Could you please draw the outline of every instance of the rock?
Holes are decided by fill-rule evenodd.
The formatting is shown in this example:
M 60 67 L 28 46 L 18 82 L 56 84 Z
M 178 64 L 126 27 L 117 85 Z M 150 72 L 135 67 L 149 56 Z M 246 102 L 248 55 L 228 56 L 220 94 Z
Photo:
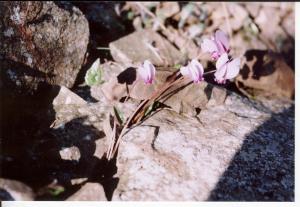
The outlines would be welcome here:
M 120 8 L 120 2 L 71 2 L 76 6 L 83 12 L 87 19 L 89 23 L 90 29 L 90 43 L 92 47 L 96 47 L 100 45 L 106 47 L 108 43 L 128 34 L 127 28 L 120 17 L 120 15 L 115 8 L 119 5 Z
M 237 30 L 241 28 L 243 25 L 245 20 L 248 16 L 248 13 L 244 7 L 236 3 L 231 3 L 226 5 L 228 9 L 229 14 L 233 15 L 231 16 L 233 17 L 229 19 L 230 24 L 233 30 Z
M 81 157 L 80 153 L 80 149 L 79 151 L 78 147 L 72 146 L 73 147 L 65 148 L 59 151 L 59 153 L 61 157 L 61 159 L 66 160 L 72 160 L 79 161 L 80 157 Z
M 0 178 L 0 190 L 1 188 L 0 195 L 0 200 L 5 201 L 5 200 L 10 201 L 8 200 L 21 201 L 33 201 L 34 199 L 34 194 L 31 188 L 24 184 L 24 183 L 14 180 Z
M 170 94 L 160 100 L 162 102 L 166 105 L 170 107 L 178 113 L 182 114 L 181 113 L 192 116 L 196 116 L 199 110 L 201 110 L 205 108 L 214 106 L 218 105 L 222 105 L 226 98 L 227 91 L 225 89 L 214 86 L 211 84 L 204 81 L 199 84 L 192 84 L 194 83 L 186 84 L 192 81 L 188 80 L 183 83 L 177 86 L 172 87 L 166 94 Z
M 90 87 L 91 96 L 97 100 L 104 100 L 104 97 L 101 89 L 111 82 L 114 81 L 114 83 L 117 83 L 115 79 L 112 77 L 117 77 L 121 72 L 130 67 L 130 65 L 121 64 L 114 62 L 107 62 L 100 65 L 100 69 L 103 71 L 102 76 L 103 76 L 102 79 L 104 82 L 104 86 L 102 85 L 94 85 Z
M 180 30 L 176 30 L 176 29 L 170 26 L 168 26 L 167 30 L 162 31 L 163 34 L 167 36 L 167 38 L 179 48 L 182 54 L 184 54 L 187 58 L 191 59 L 195 58 L 199 55 L 200 51 L 200 47 L 196 45 L 194 41 L 190 38 L 186 37 Z
M 180 8 L 178 3 L 176 2 L 162 2 L 161 5 L 161 7 L 158 7 L 157 11 L 156 9 L 156 14 L 159 18 L 163 18 L 163 19 L 171 17 L 180 11 Z
M 65 200 L 70 201 L 107 201 L 105 193 L 103 188 L 101 184 L 95 183 L 85 183 L 81 188 L 80 190 L 79 190 L 74 194 Z
M 79 9 L 67 3 L 43 2 L 1 2 L 0 7 L 1 20 L 0 27 L 2 31 L 0 35 L 0 46 L 1 48 L 0 55 L 5 61 L 9 61 L 13 64 L 1 64 L 1 71 L 6 71 L 6 76 L 10 74 L 10 78 L 17 77 L 15 81 L 15 85 L 22 86 L 24 82 L 30 85 L 46 81 L 50 84 L 54 84 L 63 85 L 67 87 L 72 87 L 76 77 L 84 61 L 86 51 L 89 38 L 89 30 L 88 23 L 86 19 Z M 21 67 L 16 67 L 17 63 L 22 64 Z M 19 75 L 22 79 L 18 79 Z
M 53 103 L 54 106 L 59 105 L 65 105 L 74 104 L 79 105 L 86 104 L 86 101 L 85 101 L 80 97 L 71 91 L 67 88 L 63 86 L 57 86 L 52 90 L 57 90 L 59 91 L 56 97 L 54 98 Z
M 182 83 L 172 87 L 166 91 L 164 97 L 159 101 L 170 107 L 177 112 L 188 114 L 192 116 L 197 113 L 195 109 L 201 109 L 223 103 L 226 97 L 226 90 L 212 85 L 206 82 L 205 81 L 199 84 L 187 84 L 191 81 L 187 79 Z M 91 95 L 99 101 L 117 104 L 120 99 L 128 95 L 135 100 L 143 100 L 149 98 L 153 93 L 161 88 L 169 76 L 171 76 L 172 72 L 168 70 L 157 70 L 156 79 L 153 85 L 145 85 L 142 81 L 133 79 L 131 83 L 126 85 L 125 78 L 128 82 L 128 77 L 136 77 L 136 73 L 134 68 L 129 68 L 117 75 L 117 77 L 111 77 L 109 81 L 99 86 L 91 86 Z M 125 76 L 124 81 L 120 81 L 120 76 Z
M 288 100 L 282 101 L 275 99 L 257 103 L 241 97 L 233 93 L 227 93 L 223 101 L 223 89 L 211 88 L 211 94 L 208 98 L 208 106 L 202 109 L 193 117 L 178 114 L 173 109 L 165 109 L 153 114 L 140 125 L 132 127 L 123 137 L 118 154 L 116 166 L 117 171 L 109 170 L 111 174 L 115 173 L 119 180 L 117 184 L 107 184 L 113 191 L 111 200 L 139 200 L 182 201 L 227 200 L 293 200 L 293 168 L 294 148 L 294 103 Z M 103 123 L 111 111 L 111 106 L 99 101 L 100 102 L 81 105 L 61 104 L 54 107 L 57 127 L 52 133 L 63 145 L 76 146 L 80 149 L 81 157 L 79 161 L 84 167 L 77 176 L 64 173 L 64 177 L 71 177 L 71 179 L 90 177 L 95 174 L 95 178 L 99 179 L 105 166 L 101 159 L 108 146 L 109 139 L 101 133 L 103 129 Z M 105 199 L 101 185 L 95 184 L 77 191 L 70 199 L 79 200 L 89 199 L 94 200 Z M 266 179 L 257 172 L 264 172 L 272 177 Z M 244 182 L 243 187 L 239 192 L 231 193 Z M 220 186 L 227 185 L 229 190 Z M 264 198 L 266 192 L 270 197 Z M 235 160 L 233 164 L 230 160 Z M 254 168 L 259 165 L 259 169 Z
M 248 10 L 252 17 L 256 17 L 258 15 L 260 8 L 261 7 L 259 3 L 255 2 L 247 2 L 245 5 L 246 9 Z
M 189 201 L 224 200 L 230 199 L 235 201 L 248 200 L 282 200 L 293 200 L 293 155 L 294 137 L 293 133 L 294 123 L 294 118 L 293 104 L 288 102 L 284 104 L 280 102 L 280 107 L 273 111 L 263 105 L 256 104 L 244 98 L 231 94 L 226 99 L 224 104 L 202 110 L 197 117 L 186 117 L 169 110 L 162 110 L 143 122 L 140 126 L 131 128 L 124 137 L 119 150 L 117 166 L 120 181 L 113 195 L 112 201 Z M 280 180 L 274 177 L 267 179 L 256 173 L 258 171 L 268 174 L 282 174 L 288 181 L 285 187 Z M 230 179 L 229 189 L 221 188 L 224 179 Z M 271 196 L 266 199 L 264 193 L 258 190 L 260 187 Z M 232 189 L 238 189 L 241 182 L 245 182 L 242 189 L 236 192 Z M 273 104 L 277 106 L 278 100 L 272 100 Z M 264 149 L 271 147 L 271 154 Z M 236 152 L 242 154 L 235 158 Z M 256 171 L 254 166 L 261 166 Z M 230 163 L 233 158 L 235 163 Z M 229 167 L 230 172 L 226 173 Z M 260 158 L 260 154 L 265 155 Z M 278 143 L 287 143 L 282 145 Z M 218 197 L 214 197 L 218 193 Z
M 123 63 L 141 63 L 147 59 L 151 61 L 155 66 L 172 66 L 178 63 L 184 62 L 182 55 L 176 48 L 159 34 L 149 29 L 145 30 L 140 30 L 133 33 L 129 35 L 110 43 L 109 45 L 111 53 L 115 61 Z
M 96 99 L 100 101 L 107 102 L 115 102 L 128 95 L 133 99 L 142 100 L 150 97 L 152 93 L 156 90 L 158 90 L 169 76 L 172 75 L 172 68 L 162 69 L 164 68 L 157 68 L 156 77 L 153 85 L 146 85 L 143 81 L 139 79 L 136 71 L 137 67 L 129 67 L 122 64 L 118 68 L 118 70 L 124 70 L 115 76 L 116 73 L 112 72 L 112 74 L 107 76 L 107 78 L 102 85 L 94 86 L 91 87 L 91 95 Z M 104 64 L 100 66 L 103 68 L 104 73 L 110 71 L 111 67 Z M 114 68 L 112 71 L 116 71 Z
M 250 50 L 245 53 L 246 61 L 242 68 L 239 75 L 236 79 L 236 83 L 238 87 L 248 87 L 261 91 L 259 94 L 263 93 L 268 96 L 273 94 L 280 97 L 284 97 L 291 98 L 294 96 L 295 84 L 295 77 L 294 72 L 286 63 L 282 56 L 278 54 L 274 53 L 268 53 L 267 51 L 257 50 Z M 243 85 L 241 86 L 240 83 Z
M 250 31 L 250 24 L 248 28 L 247 27 L 247 32 L 244 30 L 245 31 L 240 33 L 242 34 L 233 35 L 232 40 L 231 38 L 232 46 L 232 55 L 235 56 L 240 56 L 241 54 L 245 54 L 246 51 L 250 49 L 249 48 L 253 49 L 262 50 L 267 50 L 268 48 L 266 44 L 259 39 L 257 35 L 253 35 Z
M 278 8 L 270 7 L 265 7 L 259 11 L 259 13 L 255 18 L 255 22 L 259 27 L 261 31 L 260 37 L 266 42 L 270 42 L 269 43 L 268 47 L 274 50 L 275 50 L 279 47 L 276 45 L 279 40 L 286 37 L 286 35 L 283 29 L 279 25 L 281 19 L 279 15 L 273 15 L 279 12 Z
M 282 25 L 285 30 L 290 36 L 294 38 L 295 36 L 295 14 L 293 10 L 292 12 L 290 12 L 284 19 L 283 18 Z

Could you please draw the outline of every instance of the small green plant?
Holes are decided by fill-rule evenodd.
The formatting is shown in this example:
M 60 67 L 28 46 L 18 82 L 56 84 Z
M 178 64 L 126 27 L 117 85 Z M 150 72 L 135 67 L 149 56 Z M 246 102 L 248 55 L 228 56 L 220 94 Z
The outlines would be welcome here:
M 99 85 L 105 82 L 102 79 L 102 69 L 100 67 L 100 59 L 98 58 L 92 65 L 88 70 L 86 73 L 85 78 L 85 83 L 90 86 L 97 85 Z

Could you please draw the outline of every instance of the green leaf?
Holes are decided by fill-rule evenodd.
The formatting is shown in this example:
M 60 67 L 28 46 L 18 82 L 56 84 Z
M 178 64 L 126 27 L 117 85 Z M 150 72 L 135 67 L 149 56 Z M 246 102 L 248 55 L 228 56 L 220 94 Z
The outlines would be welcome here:
M 114 107 L 114 112 L 116 116 L 116 117 L 122 125 L 125 121 L 123 112 L 121 112 L 118 108 L 114 106 L 113 109 Z
M 85 76 L 85 80 L 86 84 L 90 86 L 102 84 L 104 81 L 102 79 L 102 69 L 100 67 L 100 59 L 98 58 L 92 65 L 88 70 Z

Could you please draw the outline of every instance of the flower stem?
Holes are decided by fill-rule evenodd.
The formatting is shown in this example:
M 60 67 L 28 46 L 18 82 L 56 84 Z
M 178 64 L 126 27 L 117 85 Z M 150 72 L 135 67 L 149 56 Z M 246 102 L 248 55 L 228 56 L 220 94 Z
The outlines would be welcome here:
M 142 101 L 126 122 L 119 135 L 116 143 L 117 144 L 110 146 L 114 148 L 112 150 L 110 147 L 107 159 L 110 160 L 115 154 L 120 144 L 122 138 L 125 134 L 126 130 L 130 125 L 131 122 L 135 120 L 136 120 L 135 123 L 137 123 L 142 119 L 144 112 L 147 108 L 152 103 L 163 94 L 172 86 L 185 80 L 185 76 L 180 76 L 179 71 L 179 70 L 175 72 L 176 76 L 176 78 L 179 74 L 179 78 L 176 79 L 171 82 L 167 82 L 163 85 L 161 89 L 153 93 L 149 99 L 146 99 Z M 213 70 L 203 74 L 203 75 L 207 75 L 216 71 L 217 70 Z M 143 109 L 141 115 L 139 115 L 141 110 L 142 109 Z

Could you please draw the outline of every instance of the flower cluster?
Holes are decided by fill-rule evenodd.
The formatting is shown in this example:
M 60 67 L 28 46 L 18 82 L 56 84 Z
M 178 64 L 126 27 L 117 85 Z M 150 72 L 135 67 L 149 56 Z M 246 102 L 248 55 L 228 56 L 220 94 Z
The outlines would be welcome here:
M 216 65 L 215 79 L 216 82 L 224 84 L 226 81 L 226 79 L 231 79 L 237 76 L 239 72 L 240 68 L 240 58 L 237 58 L 229 60 L 228 54 L 230 50 L 229 41 L 228 37 L 227 36 L 223 31 L 219 30 L 217 30 L 214 35 L 211 39 L 204 39 L 203 43 L 201 45 L 201 50 L 202 48 L 203 52 L 207 52 L 210 53 L 211 57 L 213 60 L 217 60 Z
M 217 30 L 214 35 L 214 36 L 209 39 L 204 39 L 201 45 L 202 52 L 208 52 L 211 56 L 212 60 L 216 61 L 216 71 L 214 74 L 216 82 L 220 84 L 224 84 L 227 79 L 231 79 L 237 76 L 239 72 L 240 68 L 240 58 L 229 59 L 228 54 L 230 50 L 229 40 L 226 34 L 222 30 Z M 187 76 L 196 83 L 198 83 L 204 80 L 204 69 L 201 63 L 198 60 L 194 59 L 187 64 L 187 65 L 180 68 L 180 72 L 183 76 Z M 140 78 L 144 80 L 145 84 L 152 84 L 155 77 L 155 72 L 156 70 L 153 64 L 147 59 L 138 69 L 138 73 Z

